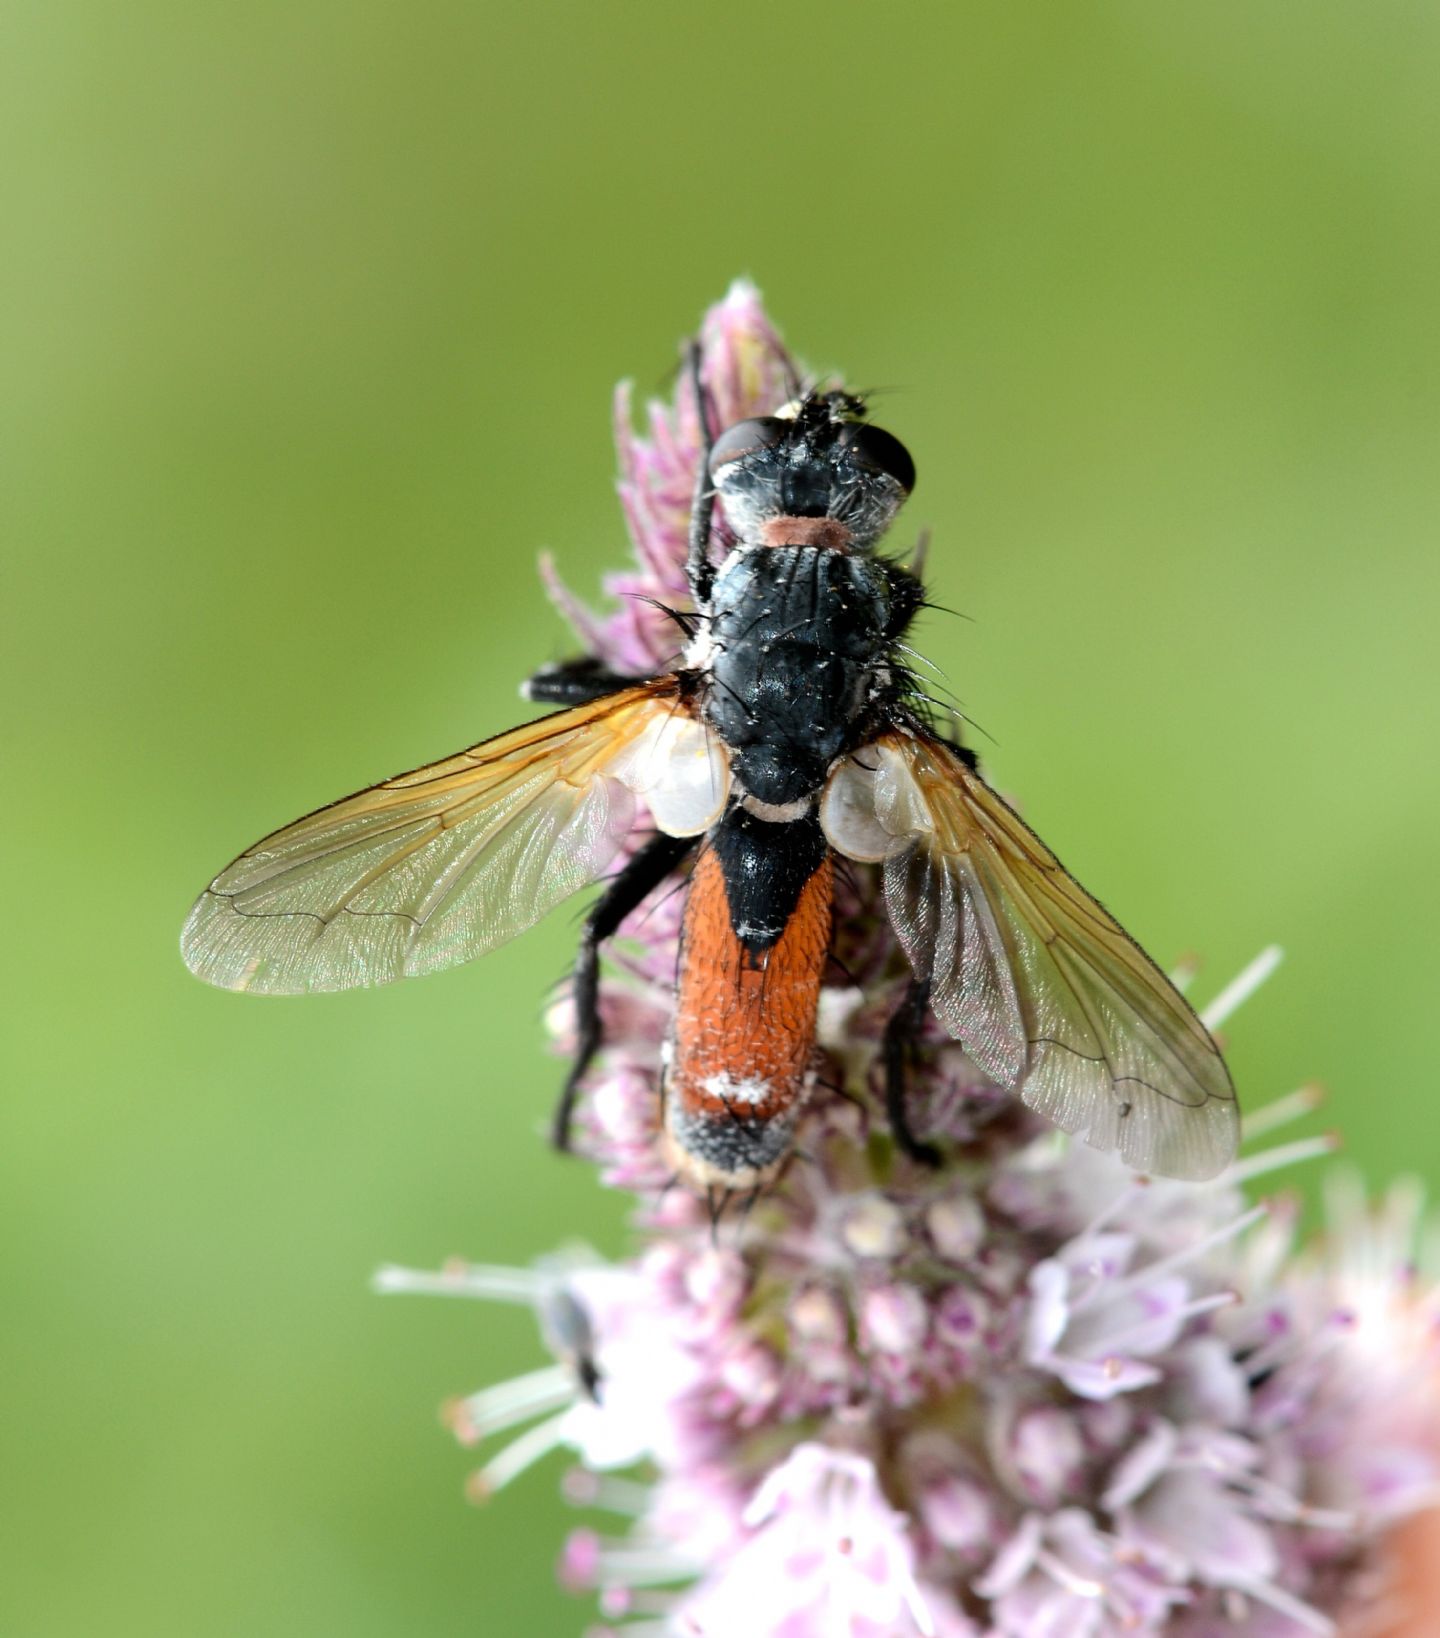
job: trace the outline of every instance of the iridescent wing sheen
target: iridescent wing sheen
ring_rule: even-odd
[[[1115,1151],[1134,1168],[1188,1180],[1214,1176],[1233,1158],[1239,1131],[1234,1088],[1214,1040],[1178,991],[1108,913],[1076,883],[1028,826],[949,746],[919,730],[896,729],[835,767],[824,794],[820,816],[831,845],[853,859],[881,861],[887,913],[918,977],[930,981],[933,1010],[985,1073],[1016,1090],[1027,1105],[1096,1148]]]
[[[487,952],[537,922],[547,911],[607,870],[631,830],[642,798],[660,828],[677,835],[699,834],[723,809],[730,775],[723,750],[680,697],[674,678],[662,678],[542,719],[335,803],[293,823],[251,847],[216,877],[194,906],[181,937],[182,956],[196,976],[221,987],[272,995],[341,990],[442,970]]]

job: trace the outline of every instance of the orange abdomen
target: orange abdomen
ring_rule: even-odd
[[[827,853],[810,876],[780,937],[765,950],[753,951],[736,935],[719,856],[707,847],[693,871],[684,917],[676,1014],[664,1091],[666,1145],[679,1174],[697,1187],[749,1188],[773,1175],[787,1153],[796,1121],[808,1095],[820,984],[831,943],[833,865]]]

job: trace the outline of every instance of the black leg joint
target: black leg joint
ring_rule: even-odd
[[[573,975],[573,994],[577,1032],[576,1055],[561,1092],[552,1127],[552,1142],[561,1152],[569,1149],[571,1120],[579,1084],[603,1041],[599,1007],[599,945],[613,935],[629,914],[681,864],[696,844],[696,838],[677,838],[661,833],[646,843],[612,879],[586,918]]]

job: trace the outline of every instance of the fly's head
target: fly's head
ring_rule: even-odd
[[[881,536],[915,485],[914,461],[895,436],[865,421],[864,401],[842,391],[808,395],[771,416],[746,420],[729,427],[717,440],[710,455],[709,473],[732,530],[746,543],[773,546],[815,545],[843,550],[868,548]]]

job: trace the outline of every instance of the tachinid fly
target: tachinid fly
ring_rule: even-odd
[[[885,1037],[886,1101],[898,1144],[916,1158],[935,1158],[904,1122],[904,1049],[930,1008],[983,1072],[1064,1129],[1142,1169],[1197,1180],[1217,1173],[1234,1155],[1238,1123],[1234,1090],[1213,1039],[1171,983],[981,777],[973,753],[939,736],[922,711],[900,645],[924,598],[918,577],[873,551],[915,483],[912,460],[896,438],[870,423],[858,396],[818,389],[718,433],[697,470],[687,566],[694,611],[678,616],[690,638],[677,666],[657,676],[623,678],[586,659],[539,672],[528,695],[565,709],[317,811],[258,843],[217,876],[194,907],[181,939],[186,964],[208,983],[270,995],[345,989],[448,968],[497,947],[606,871],[622,852],[643,803],[657,831],[616,872],[588,916],[573,982],[580,1046],[556,1114],[555,1140],[564,1146],[578,1084],[599,1046],[598,947],[648,895],[688,869],[676,1002],[662,1085],[664,1146],[679,1176],[697,1190],[754,1188],[782,1167],[813,1083],[817,1002],[831,944],[835,855],[879,869],[887,913],[914,977]],[[735,543],[716,568],[710,533],[717,499]],[[704,422],[698,348],[691,368]]]

